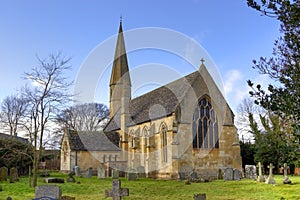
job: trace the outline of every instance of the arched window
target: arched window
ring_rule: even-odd
[[[217,117],[215,112],[210,102],[207,98],[202,98],[198,103],[198,105],[194,112],[192,128],[193,128],[193,148],[219,148],[218,132],[218,128]]]
[[[162,152],[163,162],[167,162],[167,156],[168,158],[167,151],[167,129],[165,125],[162,125],[161,127],[162,141],[161,140],[162,148]]]

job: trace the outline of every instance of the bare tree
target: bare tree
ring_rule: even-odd
[[[18,132],[18,130],[24,123],[26,113],[28,106],[28,101],[24,98],[21,96],[22,97],[18,97],[17,95],[10,95],[12,96],[7,96],[3,101],[1,105],[1,108],[0,121],[4,130],[6,129],[9,130],[11,136],[17,136]]]
[[[83,104],[79,104],[71,107],[65,110],[57,116],[57,121],[65,127],[73,129],[79,131],[97,131],[101,129],[105,124],[109,116],[109,110],[106,105],[99,103],[87,103]]]
[[[48,127],[54,124],[55,115],[63,110],[70,100],[71,95],[68,93],[69,87],[72,83],[68,81],[64,74],[65,71],[70,69],[69,64],[70,58],[66,58],[59,54],[55,55],[51,54],[48,59],[43,60],[38,58],[38,65],[31,70],[31,72],[25,73],[25,78],[31,82],[31,85],[24,88],[23,93],[26,98],[29,102],[29,114],[31,121],[30,128],[28,128],[29,132],[29,137],[33,143],[34,150],[33,169],[33,187],[37,186],[37,177],[38,165],[41,154],[44,147],[44,135]]]

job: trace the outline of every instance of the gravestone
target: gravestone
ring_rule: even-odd
[[[206,200],[206,194],[194,194],[194,200]]]
[[[68,172],[68,177],[66,181],[67,182],[76,182],[75,178],[74,177],[75,174],[72,170],[69,174]]]
[[[284,179],[282,181],[283,184],[291,184],[291,181],[288,176],[288,171],[287,170],[289,169],[289,165],[288,167],[286,163],[284,163],[283,172],[284,170]]]
[[[269,166],[268,165],[269,171],[269,175],[265,183],[268,184],[276,184],[276,181],[274,180],[273,173],[273,168],[275,168],[271,162]]]
[[[77,176],[81,176],[80,169],[80,167],[79,166],[75,166],[74,169],[76,177]]]
[[[113,169],[112,172],[112,178],[114,179],[118,179],[119,177],[119,171],[117,169]]]
[[[141,178],[146,178],[145,167],[143,166],[138,166],[137,169],[138,177]]]
[[[265,178],[262,173],[262,167],[263,167],[259,161],[258,166],[258,168],[259,174],[257,178],[257,182],[265,182]]]
[[[18,171],[17,168],[11,168],[10,171],[10,183],[15,183],[13,182],[19,181],[18,175]]]
[[[92,168],[88,168],[86,172],[86,178],[91,178],[92,176]]]
[[[113,200],[121,200],[123,196],[129,196],[129,189],[127,188],[121,188],[121,181],[118,179],[113,179],[112,182],[112,190],[105,190],[105,197],[112,197]]]
[[[191,181],[193,181],[197,180],[198,176],[197,178],[197,174],[194,169],[193,170],[190,174]]]
[[[127,180],[129,181],[136,180],[137,176],[138,175],[134,172],[128,172],[127,175]]]
[[[97,175],[98,179],[102,179],[105,178],[105,170],[104,166],[100,165],[97,169]]]
[[[246,178],[247,178],[251,179],[256,180],[257,178],[256,166],[254,165],[245,165],[245,174]]]
[[[44,178],[44,183],[64,183],[64,179],[60,178]]]
[[[0,181],[7,181],[8,175],[8,171],[7,167],[1,167],[0,170]]]
[[[241,171],[237,169],[234,169],[233,172],[233,180],[241,180]]]
[[[61,193],[62,195],[61,189],[60,187],[53,185],[43,185],[39,186],[36,186],[35,189],[35,199],[33,200],[41,199],[45,200],[48,199],[44,197],[49,197],[53,199],[61,199]]]
[[[223,179],[226,180],[233,180],[233,169],[231,168],[225,168],[224,170],[224,174]]]
[[[223,174],[221,169],[219,169],[218,172],[218,178],[219,180],[223,179]]]

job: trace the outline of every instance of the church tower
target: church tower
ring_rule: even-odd
[[[128,122],[129,118],[129,103],[131,99],[131,83],[128,64],[124,38],[123,33],[122,24],[122,20],[120,20],[119,30],[118,35],[114,58],[111,75],[110,84],[110,118],[114,118],[119,124],[121,130],[125,131],[125,127]]]

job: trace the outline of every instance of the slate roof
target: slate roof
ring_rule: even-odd
[[[69,142],[71,150],[76,151],[121,151],[121,149],[112,143],[103,132],[103,131],[92,132],[84,131],[79,131],[79,132],[72,130],[68,130],[67,133],[68,139],[69,137]]]
[[[170,83],[131,100],[129,108],[132,121],[126,126],[130,126],[134,124],[138,124],[163,117],[168,116],[175,112],[176,108],[183,99],[186,93],[190,88],[193,83],[196,79],[200,78],[200,74],[198,70],[182,78],[176,80]],[[114,120],[114,116],[110,121],[109,121],[104,130],[106,132],[115,131],[120,129],[117,122]]]
[[[9,134],[0,133],[0,139],[11,139],[12,138],[18,141],[23,142],[28,144],[30,142],[26,139],[21,137],[8,135]]]

